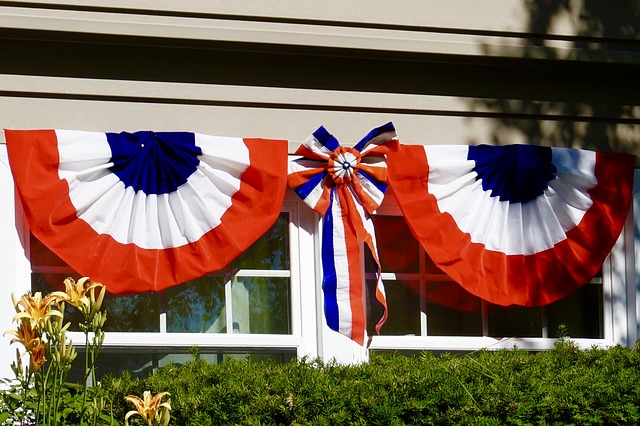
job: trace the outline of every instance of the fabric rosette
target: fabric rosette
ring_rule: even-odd
[[[315,131],[295,152],[299,157],[289,162],[289,184],[308,206],[323,216],[322,247],[321,251],[323,276],[324,311],[328,326],[363,346],[367,338],[366,327],[367,320],[366,304],[360,258],[360,243],[364,242],[368,246],[377,268],[375,297],[385,309],[375,328],[378,334],[387,317],[387,308],[385,292],[381,277],[373,223],[370,216],[382,203],[387,186],[386,154],[397,146],[397,137],[393,124],[389,123],[371,131],[353,147],[341,146],[336,138],[323,127]]]

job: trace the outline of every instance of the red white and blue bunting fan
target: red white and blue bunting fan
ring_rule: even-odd
[[[323,287],[325,316],[328,326],[361,345],[366,342],[366,304],[360,258],[360,242],[366,243],[373,256],[377,269],[376,298],[385,310],[376,327],[378,334],[387,317],[386,297],[380,274],[380,265],[377,252],[373,223],[370,216],[381,204],[387,187],[386,154],[398,144],[393,124],[389,123],[373,130],[353,147],[340,146],[337,139],[320,126],[295,152],[302,157],[289,161],[289,184],[307,205],[323,216],[322,249]]]
[[[590,280],[597,272],[619,236],[628,213],[631,201],[634,164],[634,156],[564,148],[555,148],[521,145],[497,146],[402,146],[400,150],[389,154],[389,180],[410,228],[436,264],[468,291],[490,302],[503,305],[539,306],[551,303],[569,294]]]
[[[273,224],[279,214],[286,186],[287,141],[220,137],[184,132],[101,133],[57,130],[17,131],[5,130],[11,168],[30,228],[34,235],[79,273],[103,282],[111,293],[158,291],[222,268],[247,248]]]

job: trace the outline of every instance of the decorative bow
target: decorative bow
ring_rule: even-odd
[[[323,216],[322,249],[323,283],[325,317],[329,327],[363,346],[366,339],[366,301],[363,295],[364,290],[360,258],[360,242],[367,243],[376,265],[376,298],[384,308],[383,314],[376,326],[376,331],[379,332],[387,317],[386,297],[381,277],[374,230],[370,215],[381,205],[387,186],[387,170],[385,154],[397,147],[397,137],[393,123],[388,123],[373,130],[352,148],[343,146],[322,126],[300,146],[296,152],[301,158],[290,161],[288,183],[306,204]]]

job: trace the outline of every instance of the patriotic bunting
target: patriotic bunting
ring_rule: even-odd
[[[322,251],[323,287],[326,320],[329,327],[363,346],[366,339],[366,305],[361,267],[359,241],[366,242],[377,266],[376,298],[384,308],[384,312],[376,327],[379,332],[387,317],[386,299],[380,273],[380,265],[376,248],[375,234],[370,216],[381,204],[387,185],[386,155],[397,143],[395,128],[389,123],[373,130],[352,148],[343,146],[322,126],[295,152],[301,157],[289,162],[289,184],[306,204],[323,216]]]
[[[416,237],[439,267],[468,291],[490,302],[502,305],[538,306],[551,303],[569,294],[587,282],[595,275],[620,234],[630,206],[634,164],[634,156],[599,153],[581,150],[520,145],[482,146],[402,146],[400,150],[389,154],[389,180],[408,223]]]
[[[21,131],[5,130],[10,164],[31,230],[35,236],[79,273],[104,282],[112,293],[158,291],[222,268],[248,247],[271,226],[279,215],[286,186],[287,141],[229,138],[182,132],[99,133],[55,130]]]
[[[182,132],[99,133],[55,130],[5,131],[11,168],[30,228],[34,235],[79,273],[106,283],[111,293],[158,291],[223,268],[272,226],[280,211],[287,181],[306,204],[323,216],[322,257],[324,308],[328,326],[364,346],[366,339],[367,313],[359,243],[367,244],[377,269],[376,298],[385,309],[375,328],[378,334],[388,315],[371,214],[381,205],[389,181],[412,232],[438,267],[471,293],[490,302],[502,305],[540,306],[554,302],[576,290],[596,274],[620,233],[630,208],[635,157],[571,149],[522,145],[500,146],[399,146],[393,124],[389,123],[373,130],[353,147],[344,147],[322,126],[298,148],[287,173],[287,141],[229,138]]]

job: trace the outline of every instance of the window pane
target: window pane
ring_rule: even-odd
[[[147,377],[157,365],[156,359],[157,355],[148,351],[142,351],[134,349],[128,349],[120,350],[104,347],[101,350],[96,363],[96,373],[99,381],[106,374],[120,375],[125,370],[130,372],[132,377]],[[79,383],[83,382],[84,356],[84,350],[82,346],[77,346],[78,355],[72,366],[68,376],[68,381]]]
[[[242,360],[247,359],[251,361],[263,361],[272,360],[284,363],[296,358],[296,349],[286,349],[270,352],[248,352],[244,351],[236,352],[232,352],[227,350],[219,351],[204,348],[200,348],[196,358],[205,360],[208,364],[220,364],[225,360],[234,358]],[[186,352],[176,353],[158,354],[158,367],[162,367],[171,364],[181,365],[193,360],[193,355]]]
[[[431,259],[427,253],[425,256],[425,261],[424,272],[427,274],[436,274],[444,276],[446,276],[446,274],[438,267],[435,264]]]
[[[517,306],[512,306],[506,307],[492,304],[488,304],[489,328],[489,336],[494,337],[542,337],[541,308],[529,308]]]
[[[233,332],[259,334],[291,334],[289,278],[261,277],[235,277],[232,284],[232,302]]]
[[[426,297],[427,331],[428,336],[445,336],[449,335],[470,336],[482,336],[482,323],[481,300],[465,290],[456,283],[449,281],[433,281],[427,282],[425,291]]]
[[[224,278],[220,276],[205,276],[166,290],[164,294],[166,298],[166,324],[168,332],[220,333],[226,333],[225,291],[224,284]]]
[[[107,319],[104,329],[106,331],[131,332],[159,332],[159,302],[157,293],[151,293],[147,292],[121,296],[110,295],[106,296],[102,307],[107,311]]]
[[[43,267],[41,266],[49,267],[53,266],[58,267],[64,267],[68,266],[66,263],[41,242],[29,231],[29,259],[32,267]]]
[[[231,263],[231,270],[244,269],[283,270],[289,270],[289,235],[288,231],[289,221],[289,213],[283,212],[279,217],[271,228],[247,250]]]
[[[99,380],[106,374],[112,374],[116,376],[127,370],[135,377],[147,377],[154,369],[168,365],[172,363],[180,365],[192,361],[193,357],[190,352],[190,348],[178,349],[173,349],[165,351],[138,347],[122,349],[103,347],[97,360],[96,371]],[[286,362],[296,358],[296,349],[280,349],[272,351],[251,351],[243,350],[235,351],[226,349],[206,348],[199,348],[197,357],[211,364],[218,364],[229,358],[246,359],[256,362],[270,360]],[[83,346],[77,346],[78,356],[74,362],[67,378],[72,382],[81,383],[83,379],[84,357]]]
[[[383,272],[407,273],[411,272],[415,273],[419,272],[419,244],[414,238],[403,216],[393,216],[373,215],[372,217],[375,227],[378,252]],[[367,251],[366,264],[365,268],[367,272],[375,272],[375,269],[372,256]]]
[[[269,334],[291,334],[289,278],[268,277],[234,277],[231,286],[233,332],[240,333]],[[227,333],[224,277],[218,276],[207,276],[167,290],[166,294],[167,332]]]
[[[579,289],[569,296],[552,304],[547,307],[548,323],[548,331],[550,337],[558,337],[558,327],[562,324],[567,325],[567,331],[569,336],[577,338],[604,338],[603,313],[602,285],[598,284],[587,284]]]
[[[114,295],[107,292],[101,309],[107,312],[107,319],[104,327],[104,331],[133,332],[159,332],[159,319],[158,296],[154,293],[141,293],[130,295]],[[81,278],[76,274],[42,273],[32,273],[32,291],[39,291],[45,294],[55,290],[64,291],[64,279],[70,276],[76,280]],[[80,331],[78,323],[84,320],[78,309],[67,305],[65,313],[65,319],[71,322],[70,331]]]
[[[385,288],[387,303],[389,314],[388,318],[381,330],[381,335],[414,335],[418,336],[421,334],[420,319],[420,302],[419,281],[395,281],[387,280],[385,283]],[[375,280],[367,280],[368,298],[368,334],[375,335],[375,326],[381,317],[383,311],[381,306],[375,299]]]

